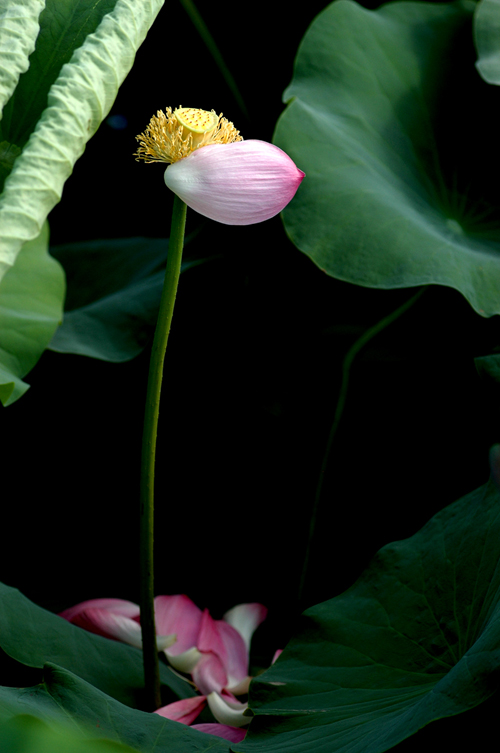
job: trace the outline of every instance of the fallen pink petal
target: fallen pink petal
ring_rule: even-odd
[[[267,142],[256,140],[249,140],[223,144],[214,144],[202,147],[167,168],[165,172],[165,184],[190,207],[202,215],[222,223],[232,225],[246,225],[262,222],[278,214],[292,199],[305,175],[281,149]]]
[[[196,696],[177,701],[157,709],[154,713],[169,719],[189,726],[198,716],[207,704],[205,696]]]
[[[246,734],[246,730],[222,724],[212,723],[199,723],[201,724],[192,725],[192,728],[204,733],[220,737],[235,743],[240,742],[243,740]]]
[[[59,616],[88,631],[110,639],[121,641],[140,649],[142,648],[142,640],[140,622],[140,609],[138,605],[132,602],[118,599],[110,598],[106,599],[95,599],[82,602],[61,612]],[[176,634],[157,635],[158,650],[164,650],[176,642]]]

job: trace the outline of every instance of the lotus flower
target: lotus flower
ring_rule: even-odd
[[[213,691],[220,693],[225,689],[236,695],[246,693],[249,685],[248,666],[250,642],[254,631],[267,615],[267,608],[258,603],[242,604],[234,607],[225,614],[222,620],[214,620],[206,609],[203,613],[187,596],[156,596],[155,603],[156,627],[159,634],[177,634],[177,642],[165,651],[169,663],[179,671],[192,674],[193,679],[202,694],[208,695]]]
[[[248,665],[250,641],[255,629],[266,618],[267,610],[262,604],[241,604],[228,611],[221,620],[213,620],[208,611],[202,611],[186,595],[155,596],[155,613],[158,649],[164,651],[169,662],[179,671],[190,674],[202,693],[221,692],[225,689],[234,694],[246,693],[250,679],[248,675]],[[95,599],[83,602],[60,613],[61,617],[91,632],[113,639],[122,641],[138,648],[142,647],[139,606],[133,602],[117,599]]]
[[[170,162],[164,176],[166,185],[189,206],[201,214],[224,224],[245,225],[261,222],[275,216],[291,201],[305,175],[281,149],[269,143],[257,140],[244,141],[232,124],[213,111],[209,112],[192,108],[167,109],[166,115],[160,110],[151,120],[145,132],[136,137],[140,144],[135,156],[148,162]]]
[[[191,725],[207,703],[218,723],[192,725],[195,729],[236,742],[241,741],[246,733],[241,728],[250,722],[245,714],[248,704],[239,702],[236,696],[247,693],[250,680],[248,669],[250,643],[254,631],[267,615],[267,608],[258,603],[239,604],[225,613],[222,620],[214,620],[206,608],[203,612],[185,594],[155,597],[155,615],[158,649],[164,651],[169,663],[177,670],[191,675],[201,694],[169,704],[155,712],[172,720]],[[132,602],[116,599],[96,599],[83,602],[60,613],[61,617],[91,632],[141,648],[140,608]]]

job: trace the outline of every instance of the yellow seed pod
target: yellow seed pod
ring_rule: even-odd
[[[216,113],[194,108],[177,108],[173,111],[169,106],[165,113],[159,110],[156,116],[152,117],[149,124],[144,133],[139,134],[136,138],[140,145],[135,154],[137,160],[143,160],[148,163],[157,162],[173,163],[188,156],[195,150],[211,144],[226,144],[243,140],[242,137],[231,122]]]
[[[179,124],[183,127],[182,136],[183,140],[187,139],[191,134],[191,144],[194,149],[203,141],[208,141],[205,137],[210,135],[214,131],[218,124],[219,118],[214,111],[209,112],[204,110],[192,108],[178,108],[173,112]]]

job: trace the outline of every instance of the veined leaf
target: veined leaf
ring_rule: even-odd
[[[500,190],[497,178],[500,162],[500,142],[497,131],[498,89],[485,84],[476,71],[472,32],[474,2],[439,3],[391,2],[372,12],[348,0],[338,0],[327,7],[312,23],[299,48],[292,83],[283,95],[288,106],[277,125],[274,139],[307,175],[295,197],[283,212],[285,227],[294,243],[328,274],[351,283],[380,288],[407,287],[428,284],[446,285],[460,291],[480,315],[489,316],[500,311]],[[499,22],[500,3],[489,2],[489,22]]]
[[[384,546],[358,581],[343,594],[305,611],[300,627],[275,664],[251,683],[250,705],[255,715],[246,739],[237,748],[244,753],[310,753],[383,753],[435,719],[454,715],[478,705],[499,689],[500,677],[500,493],[491,481],[438,513],[413,537]]]
[[[86,241],[51,248],[51,252],[61,263],[66,272],[68,287],[63,324],[57,330],[48,347],[58,352],[73,353],[115,362],[126,361],[138,355],[152,338],[157,319],[164,279],[169,239],[140,237]],[[206,261],[210,258],[183,260],[181,268],[183,272]]]
[[[47,255],[31,253],[30,243],[40,237],[47,215],[60,199],[64,184],[87,143],[111,108],[120,85],[132,66],[135,54],[162,5],[162,0],[50,0],[41,14],[44,3],[34,0],[0,0],[0,103],[3,109],[3,119],[0,123],[0,186],[5,182],[0,198],[0,398],[5,405],[14,402],[28,387],[20,380],[33,367],[50,340],[60,319],[64,295],[64,285],[59,265]]]
[[[47,665],[44,669],[44,682],[39,686],[27,688],[0,688],[0,720],[16,719],[19,713],[28,714],[46,723],[50,728],[59,731],[64,725],[66,735],[72,736],[78,741],[91,739],[92,744],[89,748],[89,753],[101,750],[98,746],[92,747],[98,737],[103,737],[107,745],[117,744],[117,753],[122,750],[122,746],[132,746],[133,751],[165,753],[202,753],[207,750],[213,753],[229,753],[229,742],[220,738],[194,730],[183,724],[169,720],[157,714],[145,712],[125,706],[68,671],[54,665]],[[0,744],[2,740],[1,733],[6,725],[0,725]],[[103,747],[103,753],[108,752],[108,747]],[[39,753],[35,747],[33,753]]]
[[[23,243],[38,236],[44,221],[50,211],[60,199],[64,182],[71,173],[74,164],[84,151],[87,142],[111,108],[120,85],[131,68],[135,55],[164,0],[145,0],[140,3],[129,0],[117,0],[112,12],[105,15],[96,30],[87,36],[83,44],[75,50],[69,62],[64,65],[48,93],[47,106],[6,181],[0,200],[0,279],[14,263]]]
[[[45,5],[44,0],[0,0],[0,121],[3,114],[3,109],[13,93],[18,83],[20,75],[29,68],[29,57],[35,48],[35,43],[40,29],[38,19]]]

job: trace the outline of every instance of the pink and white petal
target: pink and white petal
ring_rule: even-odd
[[[247,677],[248,667],[248,652],[243,639],[236,629],[223,620],[214,620],[206,609],[203,614],[198,643],[199,651],[213,653],[219,658],[226,675],[226,680],[222,683],[221,687],[228,685],[235,685]],[[209,667],[201,667],[200,672],[206,672]],[[213,686],[211,690],[220,690],[218,686]],[[208,692],[208,689],[201,692]]]
[[[214,653],[201,654],[202,657],[192,671],[192,679],[202,694],[207,695],[213,691],[220,692],[226,686],[228,681],[225,669],[219,657]]]
[[[244,738],[246,734],[246,729],[238,728],[226,725],[215,723],[199,723],[201,724],[192,725],[192,728],[204,733],[214,735],[236,743],[241,742]]]
[[[252,677],[248,675],[241,680],[233,684],[229,684],[226,689],[236,696],[241,695],[247,694],[249,691],[249,687]]]
[[[289,156],[279,148],[266,142],[255,140],[250,140],[224,144],[214,144],[200,148],[167,168],[164,177],[166,185],[189,206],[201,214],[219,222],[232,225],[246,225],[261,222],[278,214],[293,198],[305,174],[297,168]]]
[[[177,642],[170,652],[171,657],[181,654],[197,646],[198,637],[202,618],[202,611],[185,595],[174,595],[170,596],[158,596],[154,598],[156,630],[158,634],[165,635],[177,634]]]
[[[177,639],[176,633],[172,635],[157,635],[156,637],[157,651],[165,651],[176,643]]]
[[[281,654],[283,651],[283,649],[280,649],[276,650],[273,656],[271,663],[271,665],[275,663],[277,659]]]
[[[197,648],[194,647],[180,654],[172,654],[170,650],[165,650],[166,657],[173,668],[180,672],[191,674],[198,663],[204,656]],[[174,650],[176,646],[174,643]]]
[[[258,626],[265,620],[268,611],[266,607],[259,603],[246,603],[235,606],[223,615],[223,620],[229,624],[237,630],[243,638],[247,651],[249,653],[252,636]]]
[[[207,704],[206,696],[196,696],[177,701],[160,708],[153,712],[171,720],[179,722],[186,725],[190,725],[198,716]]]
[[[142,641],[141,628],[139,623],[133,619],[117,614],[105,609],[90,608],[79,614],[73,623],[85,628],[87,630],[112,639],[124,642],[137,648],[142,649]]]
[[[247,679],[248,672],[249,654],[243,638],[239,632],[228,623],[223,620],[217,620],[215,624],[223,649],[219,649],[219,654],[226,672],[227,678],[226,685],[232,687]]]
[[[241,727],[249,724],[250,718],[244,714],[248,707],[247,703],[241,703],[235,704],[234,702],[228,703],[217,692],[213,692],[207,695],[207,702],[212,713],[218,722],[236,727]]]
[[[84,601],[59,613],[58,615],[71,622],[75,622],[74,618],[89,608],[93,608],[106,609],[121,615],[129,617],[132,619],[139,619],[140,609],[138,605],[129,601],[111,598],[102,598]]]

